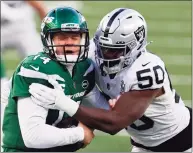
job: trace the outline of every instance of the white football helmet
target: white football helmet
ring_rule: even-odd
[[[143,49],[146,47],[147,43],[147,25],[145,20],[143,16],[138,12],[134,10],[126,8],[117,8],[109,13],[105,16],[104,16],[99,25],[96,32],[94,37],[94,41],[97,47],[95,56],[96,54],[97,61],[99,65],[103,64],[103,70],[108,74],[115,74],[119,72],[125,68],[131,66],[131,65]]]

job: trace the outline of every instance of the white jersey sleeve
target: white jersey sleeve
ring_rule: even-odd
[[[92,91],[87,94],[83,99],[81,104],[85,106],[92,107],[100,108],[108,110],[109,109],[110,109],[108,102],[99,90],[97,86],[95,86],[92,90]]]
[[[129,75],[132,75],[128,77],[132,78],[131,79],[130,90],[142,90],[153,89],[157,89],[163,87],[164,83],[166,79],[165,78],[167,77],[165,69],[165,66],[161,59],[159,57],[151,55],[152,54],[145,54],[144,53],[143,58],[138,57],[140,58],[135,62],[131,68]],[[154,57],[151,57],[152,56]]]
[[[66,145],[71,144],[73,144],[84,139],[84,131],[82,127],[66,128],[56,128],[56,127],[45,124],[48,111],[48,110],[42,107],[35,104],[30,97],[26,97],[28,98],[19,98],[18,103],[18,114],[19,122],[23,139],[26,146],[30,148],[49,148]]]

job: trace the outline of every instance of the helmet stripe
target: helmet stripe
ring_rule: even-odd
[[[104,37],[108,37],[108,34],[110,30],[110,28],[114,20],[121,12],[125,10],[125,8],[123,9],[124,8],[121,9],[113,14],[113,15],[110,19],[107,24],[107,26],[104,33]]]

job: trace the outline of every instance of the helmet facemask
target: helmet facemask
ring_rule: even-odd
[[[65,7],[61,6],[63,7],[58,7],[53,9],[47,13],[46,17],[42,20],[41,27],[41,37],[44,48],[44,52],[48,54],[52,59],[66,65],[68,64],[72,65],[78,62],[80,62],[86,59],[87,59],[88,55],[89,45],[89,31],[87,27],[87,23],[83,15],[78,11],[73,8],[69,7]]]
[[[88,57],[89,43],[89,38],[88,31],[79,29],[58,29],[60,30],[55,29],[57,30],[52,30],[48,31],[47,35],[45,36],[47,45],[46,47],[50,56],[51,57],[55,60],[61,63],[62,64],[68,65],[69,64],[80,62],[84,60]],[[76,44],[58,45],[54,44],[53,38],[56,33],[63,33],[80,34],[81,37],[80,44]],[[67,47],[79,47],[79,51],[78,54],[74,55],[73,56],[73,51],[69,50],[66,50]],[[63,49],[63,53],[61,54],[57,54],[57,47],[62,47]]]
[[[104,66],[104,71],[108,74],[115,74],[128,67],[130,67],[136,58],[136,57],[143,48],[144,48],[142,44],[136,40],[135,39],[125,44],[109,45],[100,42],[96,39],[95,38],[95,42],[97,46],[96,55],[97,60],[98,58],[98,62],[99,66],[102,62]],[[106,56],[108,53],[109,57]]]

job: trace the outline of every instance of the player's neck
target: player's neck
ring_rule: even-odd
[[[72,71],[75,64],[73,63],[71,64],[67,64],[66,67],[72,77]]]

